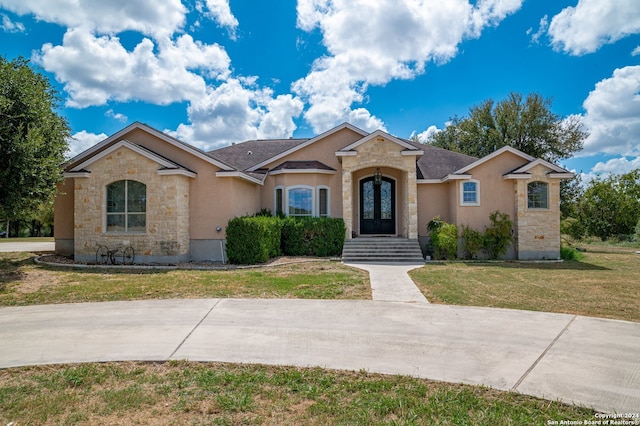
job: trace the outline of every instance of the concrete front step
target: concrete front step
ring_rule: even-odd
[[[345,263],[362,263],[369,262],[384,263],[388,262],[401,263],[410,263],[423,262],[424,260],[417,240],[411,240],[403,238],[393,237],[363,237],[345,241],[342,258]]]

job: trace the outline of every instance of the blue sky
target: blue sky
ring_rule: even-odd
[[[86,0],[0,0],[0,53],[7,58],[28,57],[55,83],[64,100],[62,112],[72,126],[71,154],[76,154],[134,121],[143,122],[207,150],[253,138],[310,137],[345,121],[369,131],[381,128],[399,137],[425,136],[444,128],[450,116],[467,114],[470,107],[487,99],[502,100],[511,92],[538,93],[553,100],[553,111],[564,117],[579,115],[590,134],[583,151],[562,164],[589,177],[599,173],[621,173],[640,167],[640,0],[475,0],[304,0],[292,1],[206,0],[125,0],[101,2]]]

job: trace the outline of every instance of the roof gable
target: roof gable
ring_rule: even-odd
[[[456,174],[463,174],[476,167],[501,155],[506,152],[508,152],[520,157],[529,162],[535,160],[535,158],[529,155],[510,146],[505,146],[483,157],[463,168],[457,171]]]
[[[106,149],[111,145],[118,142],[127,134],[137,129],[141,130],[156,137],[161,140],[172,145],[224,170],[233,170],[233,167],[219,160],[214,158],[203,151],[193,146],[181,141],[140,122],[135,122],[105,139],[99,143],[79,154],[66,162],[67,168],[76,169],[78,164],[84,164],[88,159]]]
[[[106,157],[121,148],[126,148],[156,163],[162,167],[158,170],[163,174],[173,174],[177,173],[186,175],[194,178],[196,174],[192,171],[156,153],[141,146],[132,143],[126,140],[121,140],[116,143],[101,151],[94,155],[89,157],[84,161],[76,165],[68,171],[72,173],[82,173],[86,171],[86,168]]]
[[[247,170],[254,171],[263,167],[275,161],[291,154],[331,135],[339,132],[345,129],[348,129],[363,136],[369,135],[367,132],[348,123],[343,123],[325,132],[310,139],[308,139],[297,145],[291,148],[252,166]]]
[[[380,137],[398,145],[403,148],[410,151],[415,151],[419,155],[418,151],[422,151],[420,149],[404,140],[391,135],[381,130],[377,130],[367,135],[355,142],[339,150],[338,153],[352,151],[358,147],[370,141]]]

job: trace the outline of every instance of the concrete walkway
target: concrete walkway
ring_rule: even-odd
[[[372,299],[376,301],[404,302],[413,303],[429,303],[425,297],[416,286],[407,273],[411,270],[424,266],[424,262],[419,264],[405,264],[397,263],[377,264],[359,263],[346,265],[356,268],[368,271],[370,275],[370,283],[372,290]]]

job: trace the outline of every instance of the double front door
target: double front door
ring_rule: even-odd
[[[360,181],[360,234],[396,234],[395,191],[395,181],[386,177],[382,177],[381,181],[376,183],[373,176]]]

